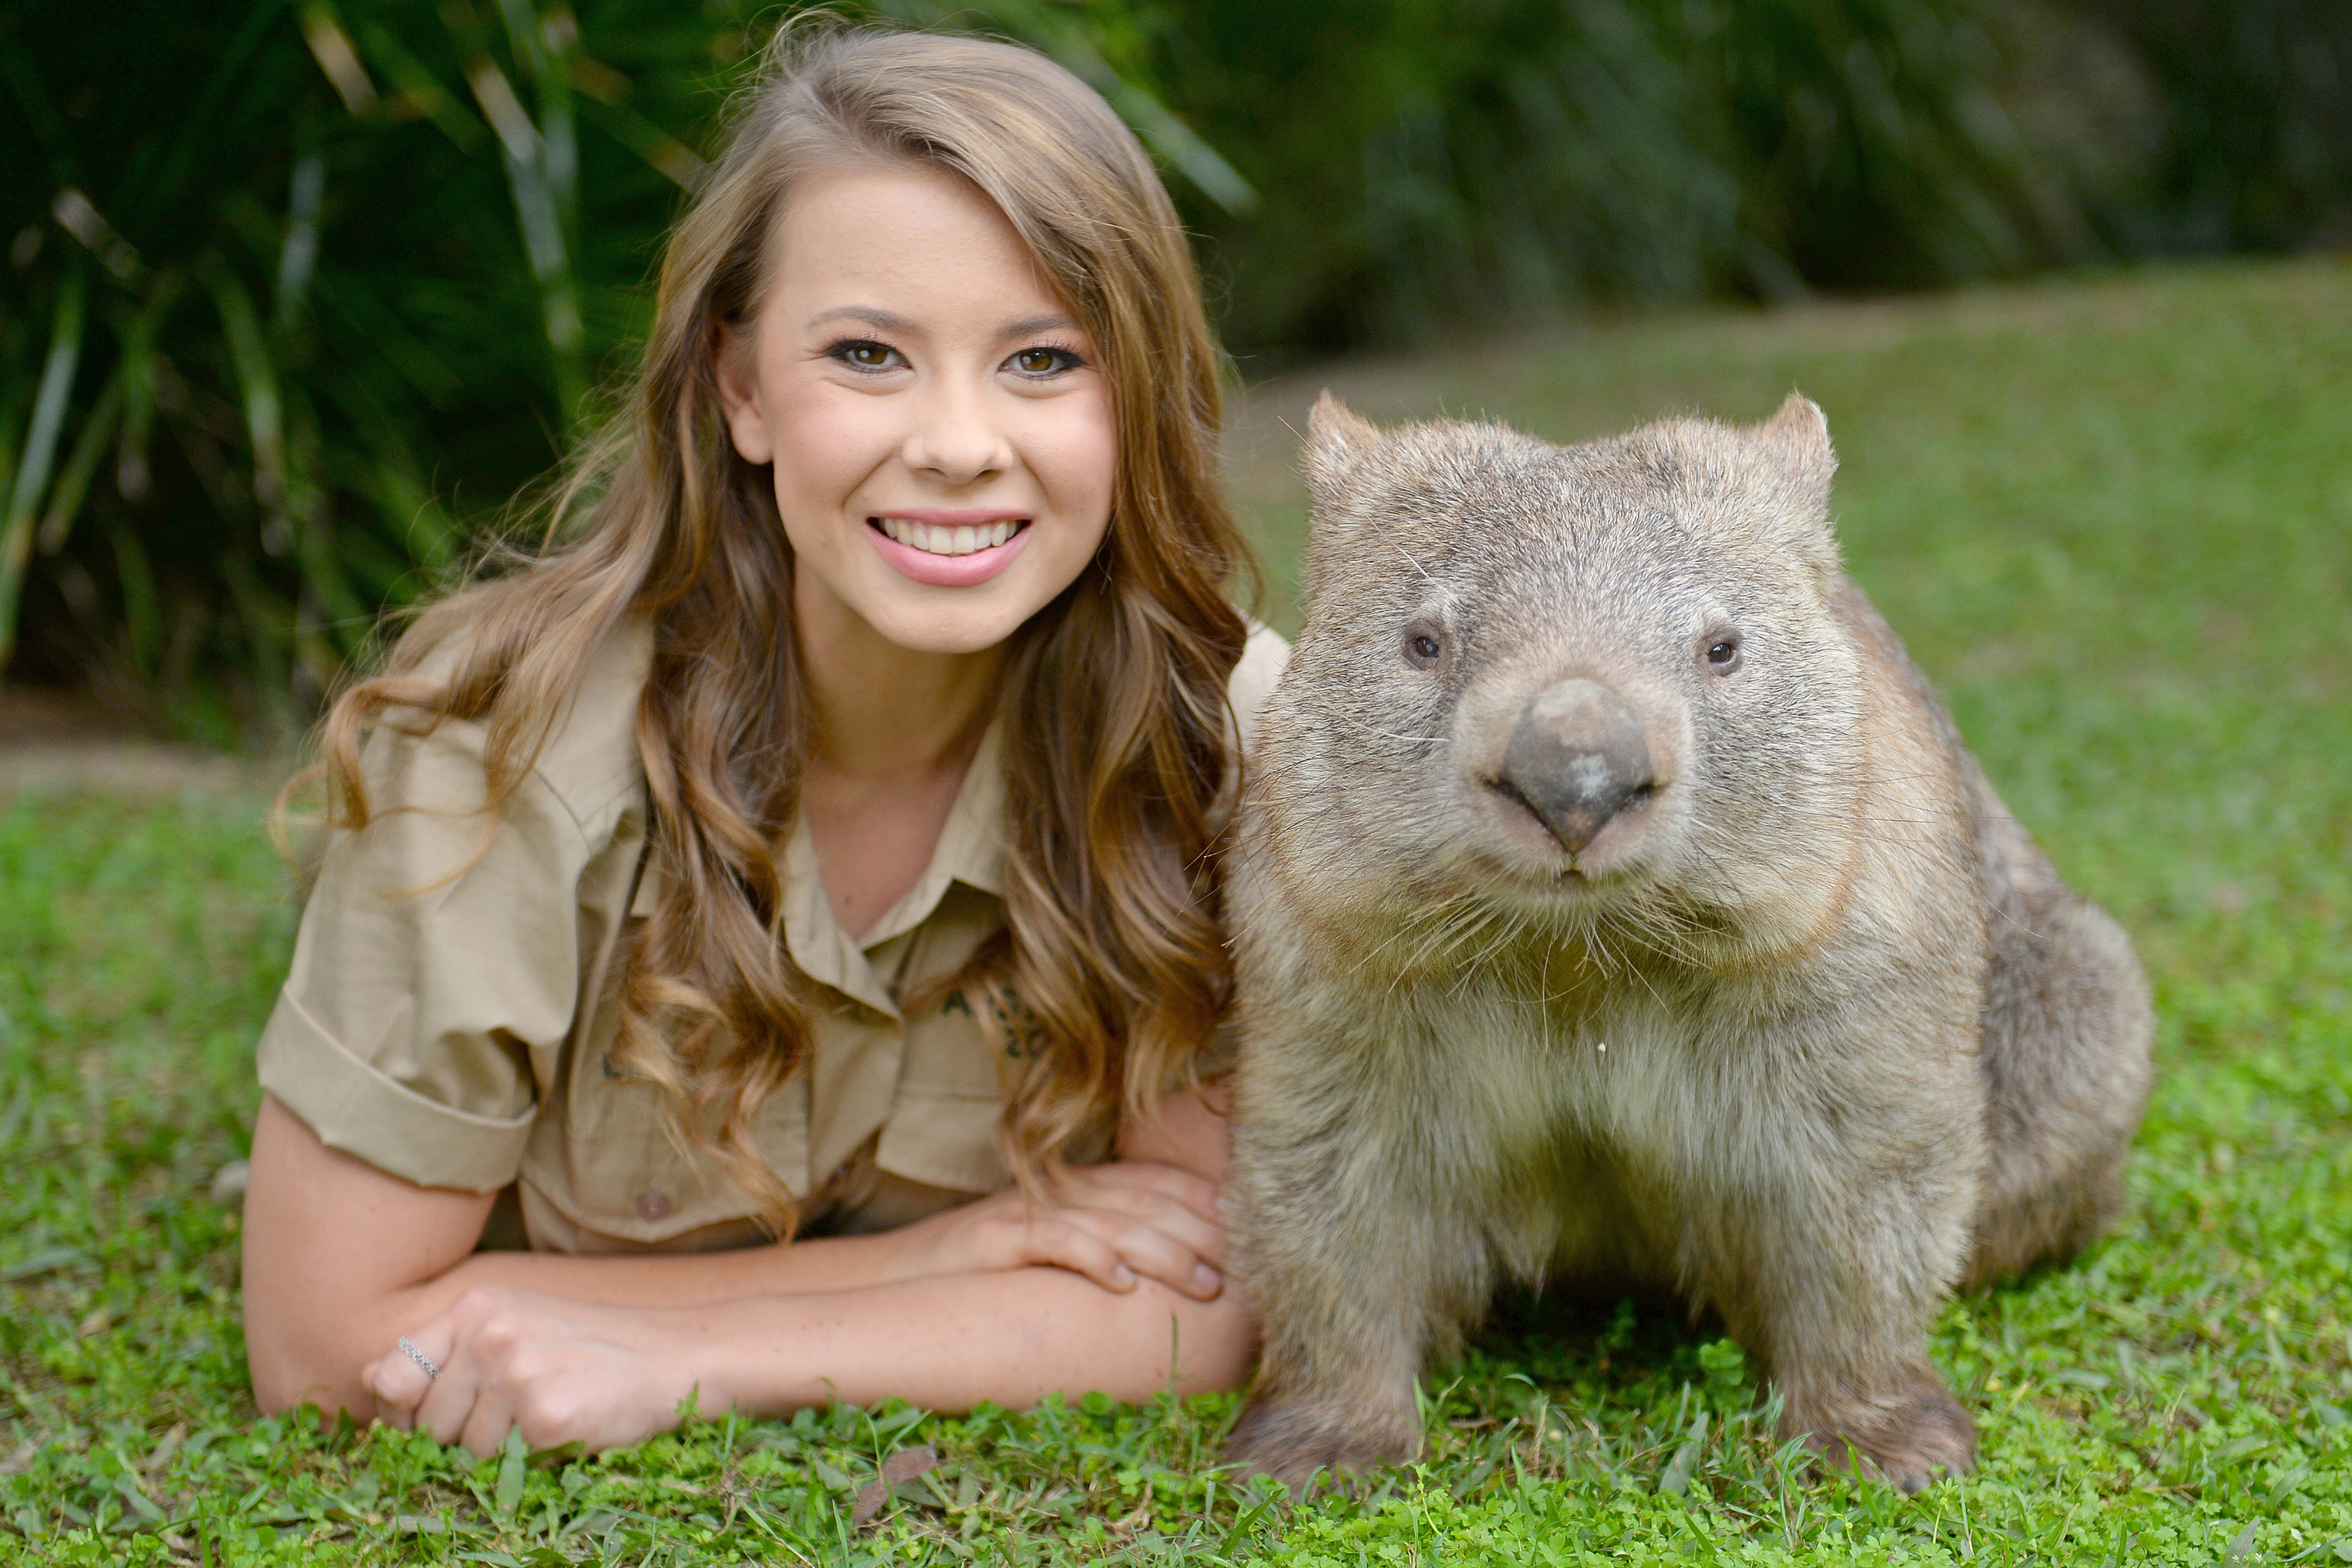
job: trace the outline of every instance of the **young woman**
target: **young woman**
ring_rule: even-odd
[[[967,38],[839,30],[791,36],[667,254],[653,332],[625,419],[552,503],[568,543],[433,606],[397,643],[389,670],[341,698],[325,731],[337,831],[305,912],[290,978],[264,1037],[244,1262],[249,1363],[259,1402],[373,1415],[487,1453],[518,1426],[532,1445],[628,1443],[674,1424],[681,1401],[760,1412],[895,1395],[940,1409],[1099,1389],[1124,1397],[1237,1385],[1255,1352],[1249,1309],[1224,1283],[1216,1201],[1225,1149],[1213,1051],[1226,986],[1214,854],[1252,715],[1285,656],[1227,597],[1244,552],[1214,485],[1218,374],[1184,237],[1148,158],[1097,94],[1030,51]]]

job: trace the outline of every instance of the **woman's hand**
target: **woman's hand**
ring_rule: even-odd
[[[441,1371],[436,1379],[396,1347],[363,1369],[362,1378],[376,1397],[378,1417],[404,1430],[423,1426],[441,1443],[461,1443],[478,1457],[491,1454],[517,1426],[535,1450],[580,1441],[593,1451],[633,1443],[677,1426],[678,1405],[695,1387],[688,1348],[689,1313],[635,1308],[604,1307],[501,1287],[476,1287],[411,1333],[409,1342]],[[717,1408],[707,1390],[702,1404]]]
[[[905,1228],[905,1275],[917,1276],[982,1272],[1047,1264],[1070,1270],[1113,1292],[1129,1292],[1146,1277],[1196,1300],[1213,1300],[1223,1288],[1224,1241],[1217,1213],[1218,1186],[1192,1170],[1150,1161],[1129,1160],[1101,1165],[1067,1168],[1055,1189],[1034,1205],[1016,1187],[962,1205]]]

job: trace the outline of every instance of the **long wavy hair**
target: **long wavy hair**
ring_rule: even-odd
[[[810,986],[783,949],[782,852],[795,820],[811,721],[795,653],[792,556],[766,469],[745,463],[724,435],[713,356],[721,328],[756,316],[780,211],[798,182],[845,165],[913,163],[952,172],[996,205],[1092,338],[1114,392],[1118,459],[1110,524],[1096,562],[1015,635],[998,696],[1011,811],[1004,826],[1007,921],[958,979],[979,988],[1010,1075],[1003,1136],[1012,1170],[1031,1190],[1118,1115],[1189,1079],[1225,1007],[1229,983],[1213,839],[1238,777],[1226,684],[1247,633],[1230,594],[1251,563],[1216,483],[1220,369],[1184,233],[1150,159],[1098,94],[1040,55],[1008,43],[836,26],[787,27],[740,105],[730,143],[669,239],[651,333],[622,413],[546,492],[540,548],[419,613],[375,677],[355,682],[331,705],[321,736],[331,822],[357,829],[371,816],[360,752],[372,727],[480,721],[491,822],[559,726],[593,650],[627,616],[651,624],[653,659],[636,717],[659,900],[633,946],[622,983],[619,1064],[667,1090],[673,1137],[712,1153],[782,1235],[794,1224],[793,1194],[751,1142],[753,1116],[810,1058]]]

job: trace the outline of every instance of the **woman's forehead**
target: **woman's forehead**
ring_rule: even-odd
[[[779,215],[766,284],[768,308],[781,311],[787,330],[814,329],[838,318],[887,331],[914,331],[984,326],[989,332],[1069,330],[1078,324],[1003,213],[968,181],[946,170],[912,163],[890,163],[830,170],[797,185]]]

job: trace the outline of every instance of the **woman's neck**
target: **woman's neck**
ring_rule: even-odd
[[[801,805],[828,900],[840,929],[858,939],[918,882],[928,866],[992,711],[995,683],[1003,662],[1001,647],[967,654],[920,652],[894,645],[829,594],[796,595],[798,649],[813,723],[803,774]]]
[[[1002,646],[965,654],[909,650],[888,641],[840,601],[825,594],[800,594],[795,605],[801,669],[813,720],[809,763],[836,777],[880,782],[925,773],[961,772],[976,748],[992,710],[996,681],[1003,661]]]

